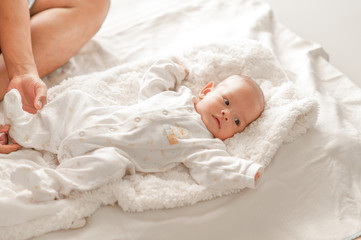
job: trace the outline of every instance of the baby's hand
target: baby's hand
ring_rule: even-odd
[[[260,172],[257,172],[255,176],[255,181],[257,181],[260,177],[261,176]]]
[[[14,143],[10,144],[8,142],[8,133],[10,129],[10,126],[8,125],[0,125],[0,153],[3,154],[7,154],[18,150],[22,147],[13,140],[11,141]]]
[[[188,68],[187,70],[183,65],[179,64],[184,70],[185,72],[185,76],[186,78],[189,74]]]
[[[7,145],[8,143],[8,138],[7,134],[2,132],[1,134],[0,132],[0,145]]]

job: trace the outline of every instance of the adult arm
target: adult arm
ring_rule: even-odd
[[[46,86],[39,77],[32,50],[31,39],[30,20],[30,16],[26,0],[2,0],[0,3],[0,43],[1,49],[5,62],[9,80],[9,84],[8,89],[17,88],[22,96],[24,110],[33,113],[42,108],[42,106],[46,104],[46,96],[47,90]]]

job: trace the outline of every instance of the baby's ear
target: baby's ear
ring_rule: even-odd
[[[209,82],[199,93],[199,98],[202,99],[210,92],[212,91],[215,85],[213,81]]]

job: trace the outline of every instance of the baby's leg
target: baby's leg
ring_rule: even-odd
[[[133,175],[135,172],[135,166],[129,159],[126,153],[118,149],[111,147],[107,147],[96,150],[86,155],[63,160],[56,169],[45,168],[37,169],[33,169],[26,166],[18,168],[11,176],[12,181],[16,184],[21,185],[32,192],[34,201],[40,201],[53,200],[63,196],[67,196],[71,190],[80,190],[82,191],[91,190],[110,182],[123,177],[127,171]]]
[[[42,122],[37,114],[34,115],[27,112],[22,109],[22,103],[20,94],[17,90],[13,89],[5,95],[4,104],[5,116],[5,122],[11,125],[11,128],[9,132],[10,136],[19,144],[24,147],[39,149],[47,149],[50,144],[50,135],[48,130],[43,126]]]
[[[5,118],[11,126],[10,133],[11,137],[19,144],[24,147],[33,148],[39,150],[46,150],[56,154],[61,141],[61,140],[74,130],[84,126],[84,120],[87,119],[86,113],[94,109],[95,113],[97,108],[104,107],[102,103],[86,94],[83,92],[74,90],[64,93],[51,102],[44,106],[42,110],[33,115],[26,112],[22,109],[21,97],[18,91],[14,89],[7,93],[4,100]]]
[[[11,120],[16,121],[20,121],[31,117],[31,114],[26,112],[22,109],[21,95],[20,94],[16,89],[13,89],[7,93],[4,102],[5,117],[5,121],[9,121]]]
[[[135,165],[129,160],[129,156],[123,151],[114,147],[104,147],[91,152],[89,154],[62,160],[56,170],[59,174],[63,176],[64,183],[69,182],[72,189],[83,190],[88,190],[96,188],[102,185],[123,177],[127,172],[131,174],[135,174]],[[60,192],[67,195],[71,189],[64,189]]]

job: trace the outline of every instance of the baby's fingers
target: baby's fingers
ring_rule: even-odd
[[[0,153],[3,154],[8,154],[15,151],[19,150],[22,147],[18,144],[12,144],[10,145],[0,145]]]
[[[8,135],[5,133],[1,132],[0,135],[0,145],[7,145],[8,143]]]
[[[18,144],[12,137],[11,139],[12,143],[17,144]]]
[[[186,68],[181,64],[178,65],[180,66],[184,69],[185,73],[185,77],[187,77],[189,74],[189,70]]]

